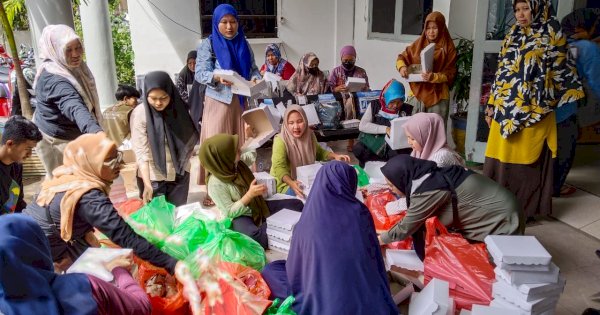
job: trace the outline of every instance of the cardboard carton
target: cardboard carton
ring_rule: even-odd
[[[419,294],[413,293],[413,296],[409,305],[409,315],[423,315],[427,314],[446,315],[449,308],[449,283],[445,281],[433,278]]]
[[[322,166],[319,162],[314,164],[297,167],[296,172],[296,176],[298,181],[299,181],[303,184],[305,196],[308,196],[310,190],[316,177],[317,173]]]
[[[316,109],[315,104],[311,103],[312,104],[307,104],[302,106],[306,114],[308,121],[308,126],[315,126],[320,124],[321,123]]]
[[[280,132],[281,128],[282,117],[283,117],[279,112],[279,111],[275,106],[262,103],[262,104],[259,105],[259,108],[264,108],[269,111],[271,115],[270,116],[272,125],[274,128],[276,132]]]
[[[385,259],[386,265],[388,270],[392,265],[408,269],[409,270],[424,272],[424,267],[423,263],[419,258],[414,250],[398,250],[386,249]]]
[[[266,81],[262,80],[255,84],[252,82],[247,80],[232,70],[215,69],[213,73],[218,76],[232,83],[231,87],[232,93],[249,97],[254,97],[261,94],[263,90],[268,88]]]
[[[516,304],[516,302],[527,303],[549,298],[558,299],[564,288],[565,283],[565,279],[561,278],[557,284],[534,284],[512,285],[500,277],[497,277],[497,281],[493,285],[493,293],[502,297]]]
[[[531,302],[527,302],[523,303],[519,301],[510,301],[503,297],[494,293],[493,296],[494,300],[498,300],[498,302],[489,305],[497,307],[503,305],[507,308],[511,306],[516,309],[522,314],[542,314],[550,310],[555,309],[558,302],[558,298],[551,298],[538,300]]]
[[[415,64],[407,66],[409,77],[408,75],[408,79],[400,78],[403,80],[409,82],[423,82],[422,73],[425,72],[432,72],[433,68],[433,60],[435,48],[435,43],[431,43],[422,50],[420,54],[421,64]]]
[[[242,151],[257,149],[277,134],[276,128],[279,127],[274,122],[274,120],[269,109],[264,107],[246,110],[242,115],[242,119],[252,128],[254,135],[253,137],[247,139],[242,148]]]
[[[551,263],[551,267],[549,271],[509,271],[496,267],[495,271],[496,275],[500,277],[512,285],[531,284],[547,283],[551,283],[556,284],[559,278],[559,268],[553,263]]]
[[[292,233],[290,232],[284,232],[267,227],[266,232],[269,238],[275,239],[279,242],[286,244],[291,244]]]
[[[501,263],[529,265],[549,265],[552,258],[548,252],[534,236],[520,236],[498,235],[489,235],[484,240],[490,253],[493,257],[496,264]]]
[[[410,116],[406,116],[402,117],[399,117],[392,120],[391,119],[390,134],[385,136],[385,140],[392,150],[404,149],[405,148],[410,148],[404,129],[402,128],[405,123],[410,119]]]
[[[272,250],[286,254],[288,253],[290,248],[289,244],[286,244],[276,239],[272,238],[268,236],[268,245],[270,250]]]
[[[266,172],[257,172],[259,173],[254,173],[255,178],[257,182],[257,184],[263,184],[267,187],[267,191],[263,194],[263,198],[267,198],[272,196],[277,192],[276,187],[276,179],[268,173]]]
[[[386,163],[387,162],[375,161],[370,161],[365,164],[365,165],[364,169],[368,176],[369,176],[369,180],[370,184],[386,184],[385,178],[382,172],[381,171],[381,167],[383,167]]]
[[[351,119],[349,120],[345,120],[341,122],[342,125],[344,129],[358,128],[360,124],[360,120],[356,119]]]
[[[345,84],[345,86],[350,93],[356,92],[360,91],[366,87],[366,80],[363,78],[351,77],[347,77]]]
[[[473,305],[472,310],[470,314],[473,315],[520,315],[519,311],[513,308],[507,308],[488,306],[477,305]]]
[[[272,215],[267,218],[267,227],[273,230],[276,230],[285,233],[291,233],[294,227],[299,220],[302,212],[298,212],[287,209],[283,209]]]
[[[95,276],[105,281],[109,282],[113,280],[114,276],[110,271],[106,269],[105,264],[121,256],[127,256],[132,254],[132,249],[99,248],[90,247],[75,261],[67,271],[67,273],[83,273]]]

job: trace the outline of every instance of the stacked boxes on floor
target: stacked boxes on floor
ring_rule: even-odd
[[[449,283],[439,279],[433,278],[420,293],[413,293],[411,297],[411,301],[409,305],[409,315],[450,315],[455,314],[455,307],[454,300],[449,295]]]
[[[565,284],[565,279],[560,276],[558,267],[551,262],[551,256],[535,237],[531,236],[487,236],[485,240],[488,250],[496,265],[496,281],[493,286],[493,300],[489,306],[510,309],[524,315],[553,314]]]
[[[287,254],[289,252],[293,230],[297,222],[298,222],[302,213],[286,209],[282,209],[273,215],[267,218],[267,232],[269,249]]]

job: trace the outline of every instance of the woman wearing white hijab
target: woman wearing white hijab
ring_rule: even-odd
[[[34,116],[34,121],[42,133],[44,139],[38,143],[37,151],[44,165],[48,178],[52,178],[52,171],[62,164],[63,151],[67,143],[85,133],[95,133],[104,131],[101,126],[102,118],[94,77],[83,59],[83,47],[80,39],[71,27],[64,25],[49,25],[44,28],[38,46],[41,62],[34,81],[34,87],[38,103]]]

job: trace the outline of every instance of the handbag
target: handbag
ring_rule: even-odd
[[[360,132],[358,139],[363,144],[371,151],[377,155],[383,157],[385,153],[387,146],[385,139],[386,134],[373,134],[362,132]]]

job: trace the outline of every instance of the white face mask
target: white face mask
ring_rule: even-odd
[[[378,115],[386,119],[391,120],[392,120],[399,117],[399,115],[397,114],[393,114],[385,112],[382,110],[380,110],[377,115]]]

